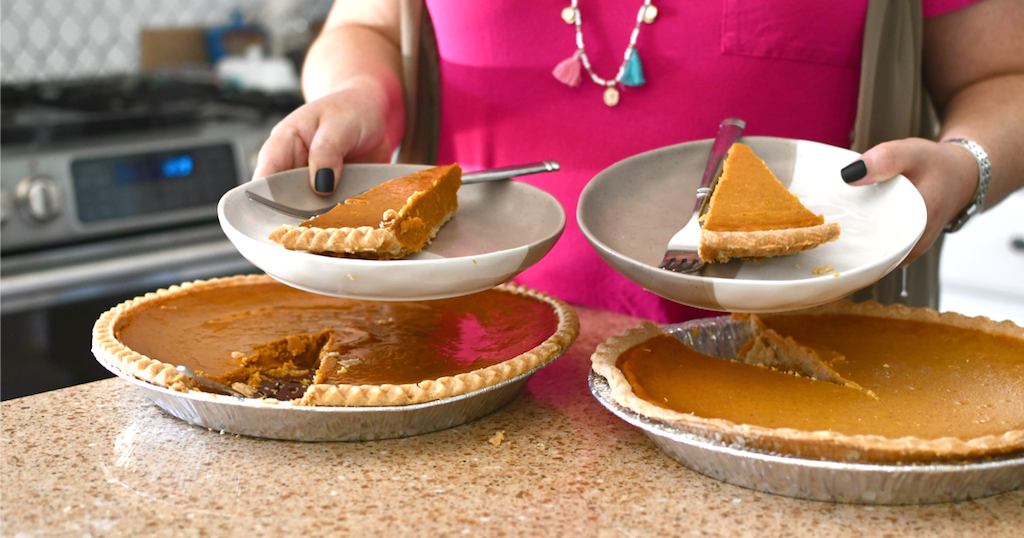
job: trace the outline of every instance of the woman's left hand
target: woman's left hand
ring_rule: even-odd
[[[927,212],[927,223],[922,236],[903,263],[907,264],[926,252],[954,218],[969,204],[977,188],[979,177],[978,163],[970,152],[955,144],[938,142],[917,138],[909,138],[878,144],[862,154],[861,159],[843,170],[843,179],[852,185],[868,185],[888,180],[900,174],[908,178],[917,188],[924,200]]]

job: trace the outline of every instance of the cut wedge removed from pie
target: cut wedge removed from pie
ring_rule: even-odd
[[[263,275],[235,277],[183,284],[125,302],[102,315],[94,326],[93,349],[98,359],[120,371],[146,381],[178,391],[200,390],[193,380],[178,372],[175,365],[185,365],[201,376],[215,380],[255,399],[274,398],[298,405],[337,406],[383,406],[416,404],[478,391],[523,374],[556,359],[576,338],[580,323],[569,305],[528,288],[506,285],[465,297],[417,302],[373,302],[316,295],[291,288]]]
[[[704,262],[725,262],[732,258],[759,258],[786,255],[814,248],[818,245],[838,239],[841,226],[836,222],[825,222],[823,215],[816,215],[805,207],[775,176],[764,162],[745,144],[735,142],[723,164],[723,170],[713,192],[707,212],[702,217],[702,229],[698,254]]]
[[[375,259],[388,259],[399,258],[419,251],[434,238],[441,226],[454,216],[458,206],[457,193],[461,185],[461,170],[456,163],[424,170],[385,182],[336,206],[328,212],[296,225],[283,225],[270,234],[270,239],[289,249]]]
[[[783,314],[737,316],[731,323],[746,325],[752,338],[739,348],[739,357],[718,358],[698,352],[648,322],[600,345],[592,357],[594,371],[608,379],[614,401],[645,416],[663,420],[691,433],[731,446],[810,459],[895,464],[974,461],[1024,454],[1024,329],[1013,324],[922,309],[843,301],[808,310]]]

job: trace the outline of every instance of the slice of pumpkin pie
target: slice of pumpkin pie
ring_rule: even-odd
[[[283,225],[270,234],[270,239],[289,249],[383,260],[397,258],[420,251],[436,234],[440,227],[454,215],[458,206],[457,193],[461,185],[461,170],[456,163],[419,171],[409,175],[391,180],[347,200],[327,212],[297,225]]]
[[[816,215],[805,207],[775,176],[764,162],[746,144],[734,143],[723,165],[723,170],[711,198],[708,210],[702,217],[702,229],[698,255],[705,262],[725,262],[732,258],[757,258],[786,255],[814,248],[821,244],[839,239],[840,223],[824,221],[823,215]]]

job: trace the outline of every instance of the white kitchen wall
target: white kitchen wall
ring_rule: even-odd
[[[0,0],[0,82],[5,83],[58,80],[135,73],[140,69],[140,31],[144,28],[212,27],[229,23],[232,11],[239,8],[247,20],[257,17],[268,2],[279,2],[285,0]],[[324,19],[331,5],[331,0],[294,0],[295,14],[309,21]]]
[[[940,309],[972,316],[982,315],[998,321],[1009,320],[1024,327],[1024,191],[1018,191],[999,204],[985,210],[982,215],[973,217],[959,232],[947,235],[943,247],[940,269]]]

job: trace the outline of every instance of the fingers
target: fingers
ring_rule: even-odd
[[[921,139],[910,138],[883,143],[872,148],[863,154],[860,159],[844,168],[841,173],[845,182],[852,185],[868,185],[885,181],[902,174],[916,187],[925,203],[927,215],[927,223],[922,236],[902,265],[906,264],[923,254],[943,232],[946,225],[969,201],[977,184],[977,167],[969,153],[955,146]]]
[[[323,196],[333,193],[340,179],[345,158],[350,153],[355,141],[351,139],[348,128],[329,118],[323,118],[310,144],[308,162],[310,173],[310,184],[314,192]]]
[[[310,181],[315,192],[324,196],[332,194],[340,180],[344,162],[379,163],[389,162],[391,157],[391,146],[386,136],[357,136],[352,129],[344,129],[345,125],[340,125],[336,122],[330,122],[321,125],[313,139],[309,153]],[[368,152],[364,147],[372,148]]]
[[[340,169],[337,175],[331,167],[323,167],[316,169],[310,168],[311,176],[311,182],[314,192],[323,195],[332,194],[337,185],[337,178],[340,178]]]
[[[259,152],[253,178],[260,178],[284,171],[305,166],[308,159],[307,145],[303,138],[301,129],[288,122],[287,117],[271,131],[270,135],[261,148]]]
[[[868,185],[888,180],[900,174],[910,177],[927,165],[927,156],[933,152],[935,143],[927,140],[910,138],[882,143],[873,147],[860,156],[861,158],[842,169],[841,175],[845,183],[856,185]]]
[[[321,102],[313,102],[302,106],[280,122],[272,131],[260,151],[253,177],[259,178],[283,171],[308,166],[310,170],[310,187],[319,194],[326,196],[334,191],[340,177],[344,158],[356,141],[350,133],[353,129],[346,126],[348,118]]]
[[[304,105],[290,114],[275,127],[260,151],[254,176],[259,177],[308,165],[310,189],[324,197],[334,192],[341,176],[344,162],[348,160],[367,162],[389,162],[391,149],[382,114],[374,113],[373,102],[355,91],[340,91]]]
[[[367,154],[360,156],[353,155],[349,160],[349,162],[367,163],[386,163],[391,161],[392,153],[391,145],[386,136],[378,145]]]

